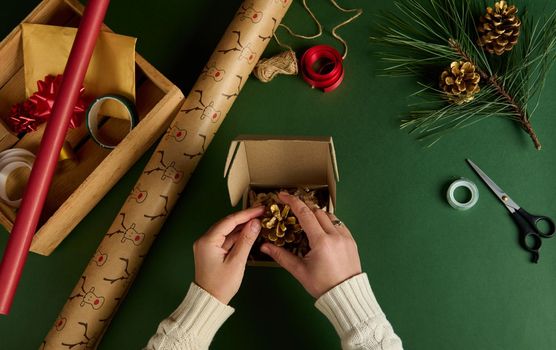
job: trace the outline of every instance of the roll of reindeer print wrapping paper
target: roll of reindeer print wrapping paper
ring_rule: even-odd
[[[178,198],[267,45],[270,41],[275,30],[288,9],[292,0],[247,0],[242,4],[167,132],[162,139],[136,184],[78,281],[50,331],[41,345],[41,349],[73,349],[96,348],[102,336],[126,294],[153,242]]]

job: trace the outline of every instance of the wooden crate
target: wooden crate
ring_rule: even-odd
[[[74,148],[79,160],[74,166],[59,165],[50,189],[38,228],[31,247],[31,251],[48,256],[104,196],[151,145],[158,139],[167,128],[183,101],[184,97],[182,92],[144,59],[136,53],[136,105],[140,121],[115,149],[110,151],[97,146],[89,136],[84,126],[76,129],[70,129],[66,138]],[[21,27],[17,26],[0,44],[0,120],[7,116],[12,105],[25,99]],[[77,27],[84,7],[78,0],[43,0],[22,22]],[[44,129],[43,125],[39,130],[19,138],[14,135],[0,131],[0,151],[10,147],[24,148],[36,153]],[[10,232],[17,213],[14,209],[0,202],[0,223]],[[120,133],[122,126],[115,118],[101,126],[111,132]],[[105,25],[103,31],[111,31]]]

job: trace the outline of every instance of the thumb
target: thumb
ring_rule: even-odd
[[[244,263],[246,262],[250,251],[259,234],[261,227],[260,221],[257,219],[251,219],[242,229],[237,240],[232,249],[230,253],[230,259],[234,260],[238,259]]]
[[[285,269],[297,279],[299,279],[300,267],[303,267],[302,262],[300,258],[292,253],[281,247],[278,247],[270,243],[266,243],[261,246],[261,251],[266,254],[273,258],[277,263]]]

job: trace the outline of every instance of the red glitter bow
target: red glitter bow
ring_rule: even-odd
[[[8,123],[13,130],[17,133],[36,131],[38,126],[47,120],[51,114],[53,105],[62,80],[62,75],[54,76],[49,75],[43,80],[37,81],[38,91],[32,95],[29,99],[22,103],[15,104],[11,109],[10,117],[8,119]],[[80,90],[80,94],[70,121],[70,128],[77,128],[81,123],[84,117],[85,111],[85,102],[83,96],[84,90],[83,86]]]

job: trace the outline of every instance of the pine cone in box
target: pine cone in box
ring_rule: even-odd
[[[277,195],[279,191],[275,192],[268,192],[255,193],[252,189],[249,193],[249,200],[250,206],[264,205],[266,209],[261,220],[261,233],[257,241],[256,246],[260,246],[261,243],[267,242],[283,247],[294,254],[299,256],[303,256],[308,253],[310,249],[307,237],[291,210],[289,206],[281,202]],[[290,194],[299,197],[309,208],[317,208],[321,207],[326,208],[324,200],[318,198],[324,194],[315,190],[303,188],[285,190]]]
[[[290,212],[290,207],[285,204],[274,203],[268,206],[261,223],[261,236],[266,240],[278,246],[283,246],[287,243],[297,243],[301,240],[303,231],[301,227],[297,222],[297,218],[292,214]]]
[[[475,67],[471,62],[465,61],[455,61],[451,63],[450,68],[442,72],[440,79],[440,86],[451,101],[457,104],[462,104],[470,101],[474,99],[474,95],[480,91],[479,83],[480,81],[480,75],[475,71]]]
[[[518,8],[514,5],[508,5],[506,1],[500,1],[495,3],[494,9],[487,6],[486,14],[481,17],[478,29],[479,36],[478,41],[478,45],[491,54],[502,55],[505,51],[509,51],[517,44],[520,31],[521,21],[517,16]]]

